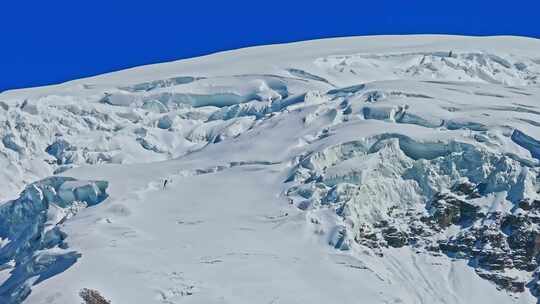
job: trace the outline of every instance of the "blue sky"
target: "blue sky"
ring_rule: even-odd
[[[48,1],[4,0],[0,5],[0,90],[50,84],[140,65],[196,56],[224,50],[256,45],[340,36],[387,34],[436,33],[475,35],[518,35],[540,38],[540,0],[491,1],[476,0],[432,1],[417,0],[399,1],[372,0],[368,1],[268,1],[176,1],[156,0],[150,1],[54,0]]]

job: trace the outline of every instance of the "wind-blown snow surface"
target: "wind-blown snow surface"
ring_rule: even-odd
[[[78,303],[82,288],[94,289],[115,303],[535,303],[540,291],[538,287],[540,184],[540,40],[514,37],[384,36],[331,39],[243,49],[193,59],[136,68],[53,86],[0,93],[0,165],[0,290],[1,303]]]

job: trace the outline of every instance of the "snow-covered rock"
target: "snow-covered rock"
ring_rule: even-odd
[[[122,71],[47,87],[0,93],[0,270],[0,299],[2,303],[78,303],[81,296],[99,295],[116,303],[358,303],[533,303],[540,297],[540,104],[540,41],[515,37],[470,37],[426,35],[340,38],[252,48]]]

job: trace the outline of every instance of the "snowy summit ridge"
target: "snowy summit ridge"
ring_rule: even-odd
[[[52,86],[2,92],[0,100],[0,303],[76,303],[104,297],[111,303],[531,303],[538,302],[540,291],[540,40],[516,37],[470,37],[422,35],[337,38],[242,49],[191,59],[130,69]]]

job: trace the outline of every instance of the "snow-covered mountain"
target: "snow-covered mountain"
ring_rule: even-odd
[[[514,37],[472,37],[423,35],[340,38],[242,49],[186,60],[140,67],[53,86],[3,92],[0,96],[0,303],[100,303],[98,294],[115,303],[537,303],[540,290],[540,40]]]

